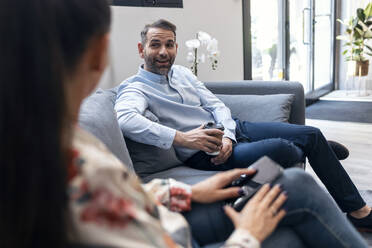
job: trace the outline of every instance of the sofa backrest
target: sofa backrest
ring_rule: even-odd
[[[79,117],[79,123],[80,127],[94,135],[104,143],[111,152],[125,164],[129,168],[133,171],[133,165],[125,142],[117,121],[116,112],[115,114],[114,106],[116,99],[117,88],[114,88],[109,90],[105,90],[99,89],[89,97],[85,99],[81,107]]]
[[[304,125],[305,123],[305,104],[304,91],[303,87],[300,83],[296,82],[288,81],[265,81],[243,80],[245,81],[223,82],[205,82],[206,87],[210,90],[215,94],[243,95],[260,95],[283,94],[292,94],[295,96],[293,101],[291,105],[291,109],[289,119],[289,123]]]
[[[215,95],[230,109],[232,117],[247,121],[254,122],[288,122],[290,117],[291,109],[291,105],[294,100],[294,95],[292,94],[257,95],[242,95],[220,94]]]

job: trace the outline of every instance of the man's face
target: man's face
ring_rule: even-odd
[[[176,55],[178,46],[176,42],[174,33],[171,31],[158,28],[150,28],[147,33],[147,40],[146,44],[139,43],[138,47],[141,58],[143,58],[145,62],[144,67],[145,70],[158,74],[167,75],[169,71],[175,60]]]

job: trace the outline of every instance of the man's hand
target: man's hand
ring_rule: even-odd
[[[222,141],[221,140],[224,133],[223,131],[216,129],[203,129],[203,126],[199,126],[201,127],[185,132],[177,131],[174,140],[173,144],[185,147],[196,150],[200,150],[206,152],[214,152],[220,150],[222,145]]]
[[[234,169],[225,172],[221,172],[203,181],[192,186],[192,192],[191,199],[196,202],[203,203],[210,203],[230,198],[239,197],[239,193],[240,187],[233,187],[223,188],[228,185],[233,181],[237,179],[243,174],[251,175],[256,171],[253,169]]]
[[[230,139],[225,137],[225,138],[222,139],[222,147],[219,154],[215,157],[211,159],[211,162],[216,165],[219,165],[225,163],[232,153],[232,142]]]

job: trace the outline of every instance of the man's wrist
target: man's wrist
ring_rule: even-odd
[[[223,141],[228,142],[231,146],[233,144],[233,140],[232,140],[228,137],[223,137]]]
[[[180,145],[184,144],[185,137],[184,136],[185,134],[181,131],[176,131],[176,132],[173,143],[175,145]]]
[[[225,129],[224,131],[224,135],[223,137],[225,138],[229,138],[232,142],[233,144],[237,143],[235,135],[235,133],[228,129]]]

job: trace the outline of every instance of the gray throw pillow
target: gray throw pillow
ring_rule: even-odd
[[[125,137],[125,140],[131,157],[136,174],[143,178],[152,174],[159,172],[178,166],[183,163],[177,158],[173,145],[169,150],[162,149],[158,147],[137,142]],[[144,114],[145,117],[154,122],[159,122],[159,120],[150,110],[146,110]]]
[[[158,172],[160,172],[177,166],[183,163],[177,158],[173,145],[169,150],[162,149],[158,147],[137,142],[130,139],[129,138],[125,138],[126,143],[132,160],[134,169],[137,175],[138,175],[142,178]]]
[[[220,100],[224,102],[227,107],[231,110],[232,117],[251,122],[288,122],[290,114],[291,109],[291,105],[294,100],[294,94],[285,94],[263,95],[225,95],[219,94],[215,96],[217,96]]]
[[[129,168],[133,171],[133,166],[123,137],[117,121],[116,113],[114,109],[114,105],[116,98],[116,88],[109,90],[105,90],[99,89],[93,94],[86,99],[84,101],[80,109],[79,122],[80,127],[94,135],[105,144],[112,153],[117,157]]]

